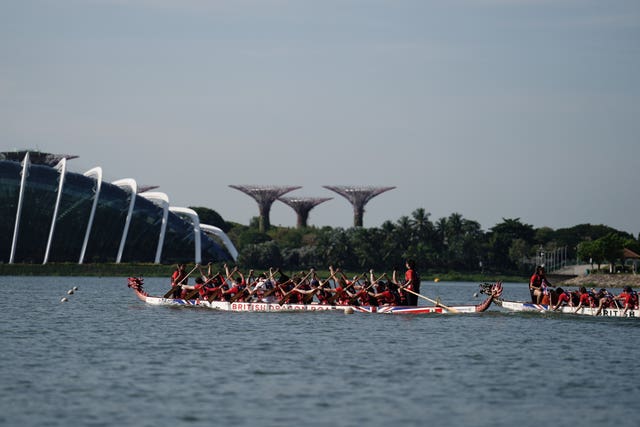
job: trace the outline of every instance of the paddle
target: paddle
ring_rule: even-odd
[[[263,298],[267,297],[280,290],[282,290],[283,286],[293,282],[293,279],[283,273],[280,268],[276,269],[275,272],[270,267],[270,280],[273,285],[273,287],[265,292],[262,297]],[[274,273],[279,271],[280,275],[278,280],[274,280]],[[281,282],[279,282],[284,279],[287,279]],[[309,276],[307,274],[305,277]]]
[[[237,285],[232,277],[238,270],[237,266],[230,272],[226,264],[224,266],[226,274],[226,278],[224,277],[222,278],[222,282],[221,286],[223,286],[228,283],[229,289],[226,291],[221,287],[220,292],[220,296],[224,301],[224,295],[229,294],[233,288],[238,286]],[[240,275],[241,283],[244,282],[244,277],[241,272]],[[241,291],[237,291],[234,297],[241,293]]]
[[[240,292],[233,297],[229,302],[235,302],[241,297],[245,296],[247,300],[257,292],[258,288],[254,286],[254,290],[250,290],[251,285],[255,285],[259,280],[252,283],[248,283],[253,276],[253,270],[250,270],[249,274],[249,278],[246,287]],[[279,287],[290,282],[290,279],[289,279],[282,283],[276,285],[274,278],[274,272],[273,268],[269,268],[269,280],[274,284],[273,288],[268,290],[263,294],[263,298],[268,296],[277,291]],[[276,272],[280,270],[278,269]]]
[[[262,298],[265,298],[275,293],[283,287],[281,286],[283,286],[292,282],[292,279],[289,279],[282,283],[275,283],[272,288],[267,290],[262,296]]]
[[[627,310],[626,306],[622,307],[621,306],[619,302],[618,303],[618,299],[614,294],[613,298],[614,304],[615,302],[616,309],[621,310],[621,309],[623,310],[622,314],[625,315]]]
[[[366,273],[363,273],[355,278],[353,281],[343,288],[342,287],[342,292],[344,292],[355,284],[360,280],[361,280],[363,276],[366,276]],[[327,304],[333,304],[337,298],[341,297],[340,292],[336,291],[333,296],[332,296],[327,300]],[[343,273],[343,280],[346,281],[346,275],[345,277]]]
[[[198,294],[198,289],[194,289],[187,293],[183,299],[188,300],[192,299],[194,297]]]
[[[196,287],[198,286],[197,279],[196,280],[196,284],[194,289],[187,293],[186,293],[184,298],[182,299],[188,300],[192,299],[194,297],[198,294],[198,289],[195,288]],[[203,273],[201,268],[199,269],[201,277],[206,277]],[[208,283],[209,283],[209,280],[208,280],[201,285],[203,286]],[[209,262],[209,269],[211,264]]]
[[[413,291],[403,286],[398,286],[400,287],[405,291],[413,294],[430,302],[451,312],[452,313],[459,313],[459,310],[456,309],[452,307],[449,307],[443,304],[436,300],[431,299],[423,295]]]
[[[310,270],[310,272],[306,274],[294,288],[290,291],[284,294],[283,296],[278,302],[279,305],[283,305],[291,294],[295,292],[300,286],[304,284],[309,275],[310,275],[314,272]]]
[[[172,283],[172,286],[170,290],[164,295],[164,298],[168,298],[172,295],[175,290],[176,287],[181,286],[182,282],[188,278],[198,267],[199,269],[199,264],[195,264],[197,265],[183,278],[176,284],[174,286]]]
[[[199,291],[200,288],[194,288],[191,292],[187,293],[184,298],[185,300],[189,300],[198,295]],[[205,278],[211,274],[211,267],[212,263],[210,261],[207,265],[208,267],[208,271],[206,276],[202,271],[201,265],[197,264],[196,267],[199,269],[201,277]],[[205,286],[213,280],[216,276],[213,276],[205,281],[202,285],[201,287]],[[197,283],[196,286],[198,285]]]
[[[253,278],[253,270],[250,270],[247,279],[245,283],[245,287],[230,299],[230,303],[236,302],[237,300],[246,295],[248,297],[247,298],[252,295],[252,293],[249,289],[251,278]],[[240,272],[241,276],[243,275]],[[244,279],[243,277],[243,281],[244,283]]]
[[[334,271],[325,281],[319,280],[317,281],[319,282],[317,286],[312,290],[312,292],[306,295],[303,302],[304,304],[308,304],[312,301],[315,294],[317,292],[323,289],[326,283],[333,278],[334,280],[335,278],[335,273]],[[316,277],[315,275],[315,271],[311,270],[314,272],[314,277]]]
[[[210,278],[205,282],[202,284],[202,288],[208,284],[217,277],[220,276],[224,283],[225,279],[222,277],[221,272]],[[190,292],[190,293],[186,295],[184,299],[188,300],[194,297],[199,293],[199,289],[195,289]],[[227,280],[237,271],[237,267],[229,274],[229,269],[226,269],[227,273]]]
[[[213,302],[218,296],[222,296],[223,288],[224,285],[226,280],[222,274],[220,273],[217,274],[209,280],[213,280],[217,277],[220,277],[221,282],[219,286],[213,288],[213,290],[211,294],[207,299],[209,302]]]
[[[247,298],[251,296],[252,294],[252,292],[248,290],[248,286],[250,285],[246,285],[244,288],[231,298],[229,302],[233,303],[234,302],[235,302],[246,294]]]
[[[383,279],[387,274],[383,273],[379,278],[374,280],[374,277],[372,272],[370,272],[371,278],[370,276],[371,281],[370,284],[365,287],[364,290],[366,292],[375,284],[379,281]],[[357,301],[358,297],[358,294],[357,294],[351,298],[349,302],[349,305],[353,305],[353,303]]]

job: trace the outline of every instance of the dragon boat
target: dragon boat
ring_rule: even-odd
[[[554,310],[552,305],[544,304],[538,304],[530,302],[520,301],[505,300],[498,296],[494,301],[496,305],[513,312],[555,313],[588,316],[609,317],[620,317],[640,319],[640,308],[626,310],[622,307],[610,307],[604,308],[598,313],[598,307],[582,307],[576,311],[577,306],[565,305]],[[491,292],[492,284],[482,284],[480,292],[486,294]]]
[[[595,316],[598,310],[598,307],[582,307],[576,311],[577,307],[569,306],[564,306],[560,307],[556,310],[553,309],[553,306],[528,302],[502,300],[496,299],[495,304],[507,310],[517,312],[526,312],[553,313]],[[610,308],[603,308],[598,315],[600,317],[617,317],[640,318],[640,309],[626,310],[622,308]]]
[[[128,281],[128,287],[132,289],[140,300],[150,305],[188,307],[199,307],[232,312],[285,312],[334,311],[352,313],[406,314],[459,314],[478,313],[486,311],[495,299],[500,297],[502,293],[502,285],[499,281],[485,291],[488,296],[484,301],[476,305],[446,306],[442,305],[424,306],[368,306],[346,305],[325,305],[316,303],[304,304],[295,304],[272,302],[245,302],[209,301],[205,299],[192,299],[166,298],[162,296],[150,296],[144,289],[143,278],[131,277]]]

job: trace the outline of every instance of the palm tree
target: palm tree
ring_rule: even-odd
[[[410,219],[410,223],[419,239],[424,240],[430,239],[433,231],[433,225],[429,219],[430,213],[426,212],[424,208],[419,208],[412,212],[412,218]]]

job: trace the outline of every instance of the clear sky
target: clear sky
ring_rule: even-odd
[[[321,185],[377,185],[398,187],[373,199],[367,206],[363,225],[375,227],[424,207],[433,221],[456,212],[488,229],[506,218],[519,218],[525,223],[557,229],[584,223],[604,224],[638,235],[640,224],[640,0],[456,0],[438,1],[380,0],[9,0],[0,2],[0,150],[29,148],[81,156],[70,163],[71,170],[82,172],[100,164],[109,180],[134,177],[140,185],[158,185],[175,206],[205,206],[217,210],[225,219],[246,224],[258,211],[254,201],[228,184],[301,185],[292,195],[335,198],[312,209],[309,224],[349,227],[353,222],[349,202]],[[295,226],[295,213],[279,201],[272,208],[271,223]]]

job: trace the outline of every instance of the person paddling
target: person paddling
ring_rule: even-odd
[[[186,271],[186,264],[182,263],[179,263],[173,273],[171,277],[171,298],[180,298],[182,293],[182,285],[186,285],[188,280],[188,275]]]
[[[378,306],[396,306],[396,299],[390,288],[390,282],[388,286],[384,281],[381,280],[377,282],[376,291],[378,291],[371,296],[376,299]]]
[[[571,300],[570,294],[569,293],[564,291],[561,287],[558,287],[555,291],[556,298],[555,302],[556,303],[550,307],[554,311],[558,310],[561,307],[565,305],[569,305]]]
[[[232,286],[227,290],[222,289],[221,294],[224,299],[231,302],[234,301],[243,301],[244,292],[246,287],[246,283],[242,274],[243,273],[238,272],[239,276],[232,280]]]
[[[531,297],[532,303],[537,304],[541,304],[544,293],[544,287],[552,286],[547,279],[544,267],[540,265],[536,267],[536,270],[530,279],[529,286]]]
[[[588,307],[592,307],[594,306],[593,299],[592,295],[587,291],[586,287],[582,286],[579,290],[580,294],[579,301],[578,305],[574,311],[574,313],[577,313],[580,309]]]
[[[626,315],[627,311],[636,309],[638,305],[638,296],[636,292],[629,286],[625,286],[622,291],[618,296],[614,297],[614,300],[622,300],[623,304],[623,315]]]

